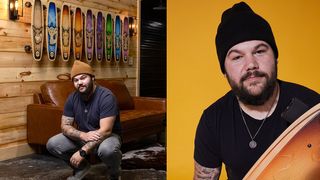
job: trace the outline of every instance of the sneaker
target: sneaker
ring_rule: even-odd
[[[82,169],[78,169],[74,170],[73,176],[70,176],[66,179],[69,180],[80,180],[84,178],[88,173],[90,170],[90,165],[88,162],[85,167]]]

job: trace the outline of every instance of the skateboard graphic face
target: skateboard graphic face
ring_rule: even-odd
[[[121,58],[121,45],[122,47],[121,40],[121,21],[120,16],[117,15],[115,21],[115,34],[114,32],[115,36],[115,59],[117,63],[119,63]]]
[[[44,31],[43,20],[43,9],[42,4],[40,0],[35,0],[34,3],[32,13],[32,20],[31,22],[32,30],[31,34],[32,40],[33,58],[37,61],[40,61],[42,57],[43,49],[43,45],[44,39],[43,41],[44,34],[43,36]]]
[[[105,46],[106,52],[106,57],[107,61],[111,61],[112,59],[113,43],[113,20],[111,14],[107,14],[106,23],[106,48]]]
[[[97,13],[96,28],[96,41],[95,39],[96,45],[96,59],[99,61],[101,61],[103,57],[103,48],[104,50],[103,45],[104,41],[103,40],[103,28],[104,30],[103,26],[104,26],[103,20],[103,16],[101,12],[100,11]]]
[[[122,47],[123,51],[123,62],[127,63],[126,62],[128,61],[129,51],[129,21],[128,17],[126,17],[124,18],[123,29],[123,49]]]
[[[70,56],[70,52],[71,30],[71,26],[70,11],[69,6],[65,5],[62,6],[61,23],[60,33],[61,39],[61,52],[62,58],[64,61],[68,61]]]
[[[54,61],[56,57],[58,32],[57,25],[57,11],[56,6],[54,2],[49,2],[47,16],[47,45],[48,57],[50,61]]]
[[[92,12],[89,8],[89,10],[87,10],[86,19],[86,35],[85,33],[86,39],[85,37],[86,55],[87,61],[92,61],[93,57],[94,47],[94,21]]]
[[[74,56],[76,60],[81,60],[82,55],[83,37],[83,20],[81,8],[77,7],[74,14],[73,29],[73,46]]]

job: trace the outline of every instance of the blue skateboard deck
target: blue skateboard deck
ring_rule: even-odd
[[[122,34],[121,27],[121,20],[119,15],[117,15],[115,19],[115,28],[114,32],[115,40],[115,49],[114,47],[115,51],[115,60],[118,64],[120,62],[121,56],[121,45],[122,47],[121,38]]]
[[[57,14],[57,10],[56,5],[54,2],[50,1],[48,5],[47,12],[47,46],[48,58],[50,61],[54,61],[56,59],[57,51],[57,45],[58,31]]]

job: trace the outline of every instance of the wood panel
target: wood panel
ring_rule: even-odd
[[[34,153],[33,149],[28,145],[26,140],[21,140],[23,141],[20,141],[4,145],[0,145],[0,161],[9,159],[26,155]]]
[[[68,75],[70,72],[71,68],[67,67],[57,67],[35,68],[37,67],[16,68],[12,67],[8,68],[2,68],[1,66],[0,71],[0,82],[14,82],[37,81],[58,80],[58,75]],[[125,79],[131,77],[129,78],[134,78],[136,75],[136,69],[134,68],[124,68],[114,67],[104,68],[98,67],[93,69],[96,76],[96,78],[121,78]]]
[[[18,37],[12,36],[14,37],[4,36],[0,36],[0,48],[2,52],[25,52],[24,48],[26,44],[27,45],[31,45],[31,38],[27,37]]]
[[[21,111],[23,112],[16,112],[10,113],[0,114],[0,130],[6,129],[14,127],[25,126],[26,124],[26,111]],[[0,142],[1,145],[3,143],[1,142]],[[0,132],[1,134],[1,130]]]
[[[31,95],[36,92],[40,92],[40,85],[44,82],[25,82],[21,83],[0,83],[0,98],[15,97],[22,96]]]
[[[0,114],[9,113],[17,112],[26,111],[26,107],[28,103],[29,104],[33,103],[33,96],[31,95],[29,96],[24,96],[9,98],[0,98]]]
[[[27,135],[26,134],[26,126],[19,126],[17,127],[9,128],[5,129],[1,129],[0,132],[0,145],[2,145],[6,144],[23,140],[26,140]]]

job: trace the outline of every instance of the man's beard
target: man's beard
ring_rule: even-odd
[[[239,100],[245,104],[250,105],[263,105],[272,95],[276,86],[277,78],[277,65],[275,65],[274,71],[271,72],[271,77],[269,77],[266,73],[259,71],[254,71],[252,72],[250,71],[243,76],[241,77],[239,85],[237,83],[230,79],[230,78],[227,73],[226,76],[231,87],[236,96],[240,99]],[[265,77],[267,81],[262,90],[260,94],[254,95],[253,95],[249,92],[247,88],[244,87],[243,83],[249,76],[253,75],[256,77]]]
[[[90,81],[87,86],[85,91],[84,92],[80,92],[79,88],[84,86],[80,86],[77,88],[77,92],[80,93],[80,96],[82,100],[87,101],[89,100],[89,98],[93,91],[93,81],[91,78]]]

